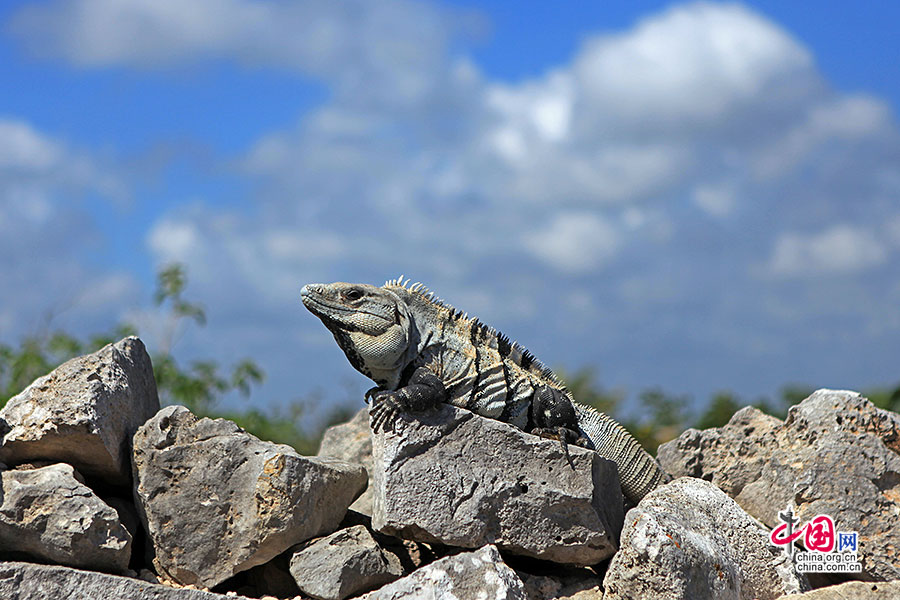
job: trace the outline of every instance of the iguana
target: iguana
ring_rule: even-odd
[[[377,384],[364,395],[372,404],[370,412],[373,431],[391,427],[400,412],[420,412],[444,402],[512,425],[527,432],[559,439],[568,455],[566,442],[586,447],[617,463],[624,496],[635,505],[647,492],[669,479],[656,462],[621,425],[605,414],[574,402],[566,387],[529,352],[494,329],[439,300],[420,283],[412,284],[400,277],[380,287],[355,283],[307,284],[301,290],[302,303],[326,325],[353,366]]]

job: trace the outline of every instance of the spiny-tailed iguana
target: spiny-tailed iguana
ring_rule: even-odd
[[[495,330],[440,301],[420,283],[411,285],[400,278],[387,282],[383,287],[343,282],[305,285],[301,292],[303,304],[327,326],[353,366],[378,385],[366,392],[366,400],[372,399],[372,429],[390,428],[400,411],[421,412],[445,402],[480,415],[509,423],[527,432],[560,439],[566,451],[566,441],[590,448],[617,464],[624,496],[636,504],[645,494],[669,478],[623,427],[605,414],[574,402],[566,387],[529,352]]]

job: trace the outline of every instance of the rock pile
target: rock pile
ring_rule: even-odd
[[[779,512],[792,504],[802,524],[821,514],[831,516],[840,529],[858,532],[859,558],[863,571],[858,577],[870,581],[900,580],[900,415],[878,408],[855,392],[820,390],[790,409],[784,422],[748,406],[737,412],[726,426],[704,431],[690,429],[674,440],[660,447],[658,454],[662,467],[675,476],[684,475],[708,480],[735,499],[741,507],[768,527],[779,526]]]
[[[700,432],[691,429],[659,451],[664,468],[680,478],[652,492],[626,515],[615,465],[592,452],[571,446],[569,461],[558,444],[452,407],[399,420],[392,431],[372,435],[365,412],[327,432],[318,457],[301,456],[288,446],[261,441],[227,420],[199,418],[179,405],[160,408],[149,358],[140,340],[132,337],[68,362],[38,380],[0,409],[0,599],[113,598],[136,600],[207,600],[245,597],[321,599],[481,598],[548,599],[691,598],[775,599],[791,593],[797,598],[888,598],[900,585],[900,532],[900,418],[851,393],[820,391],[793,409],[784,423],[748,408],[738,412],[726,427]],[[790,503],[803,523],[819,513],[831,515],[841,528],[858,531],[861,572],[842,577],[864,580],[814,590],[784,548],[771,545],[768,535]],[[840,578],[817,578],[813,585],[838,583]]]

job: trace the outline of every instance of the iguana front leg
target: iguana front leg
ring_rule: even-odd
[[[407,385],[396,390],[387,390],[377,387],[371,389],[366,392],[365,397],[367,402],[371,399],[370,417],[372,429],[376,434],[380,430],[389,430],[393,428],[393,424],[401,412],[420,412],[434,408],[447,400],[448,395],[444,384],[432,371],[425,367],[418,367],[411,376]]]
[[[562,391],[546,386],[539,386],[534,393],[531,406],[531,421],[533,425],[529,432],[545,438],[558,439],[567,461],[574,468],[568,449],[568,444],[572,443],[579,446],[588,447],[585,441],[581,436],[574,407],[568,397]]]

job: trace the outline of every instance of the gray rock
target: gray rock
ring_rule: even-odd
[[[154,565],[160,575],[178,583],[210,588],[237,573],[270,560],[293,545],[336,529],[347,509],[367,484],[364,468],[333,460],[299,456],[290,446],[262,442],[226,419],[199,419],[184,407],[173,406],[162,409],[134,435],[134,471],[136,504],[155,551]]]
[[[398,558],[392,554],[384,552],[364,525],[355,525],[309,543],[297,551],[291,559],[290,570],[298,586],[303,593],[321,600],[341,600],[375,589],[404,575],[403,569]]]
[[[811,591],[798,595],[783,596],[777,600],[895,600],[900,597],[900,581],[884,582],[866,582],[852,581]]]
[[[121,523],[133,538],[137,537],[141,531],[140,518],[131,498],[127,499],[115,496],[102,498],[103,502],[115,510]]]
[[[294,598],[300,595],[300,591],[294,579],[289,570],[290,560],[292,553],[290,549],[274,559],[246,571],[246,595],[257,597],[270,596],[277,598]],[[240,593],[244,586],[236,586],[235,591]]]
[[[383,551],[392,555],[389,560],[398,561],[404,570],[404,574],[408,574],[416,569],[445,555],[447,552],[441,553],[428,545],[380,533],[373,530],[371,517],[349,509],[341,524],[342,529],[360,525],[367,529]]]
[[[769,544],[767,531],[730,498],[709,482],[691,478],[682,478],[650,492],[628,515],[622,534],[620,551],[613,557],[604,580],[604,600],[631,598],[768,600],[809,588],[805,578],[795,572],[787,554]]]
[[[444,404],[439,410],[398,419],[394,431],[374,435],[374,530],[412,540],[468,548],[492,544],[512,553],[573,565],[592,565],[615,553],[616,541],[623,519],[623,501],[616,466],[594,452],[570,445],[573,466],[568,465],[558,442],[527,434],[509,425]]]
[[[0,598],[7,600],[46,600],[50,599],[85,600],[243,600],[244,596],[224,595],[189,589],[180,589],[149,583],[142,580],[58,566],[51,566],[17,562],[0,562]]]
[[[868,580],[884,581],[900,579],[900,416],[877,408],[856,392],[820,390],[792,408],[784,422],[749,407],[738,411],[726,426],[704,431],[690,430],[660,448],[658,456],[663,468],[675,475],[689,475],[709,480],[729,494],[749,513],[772,529],[781,523],[777,514],[792,503],[802,524],[820,514],[831,515],[837,531],[859,531],[859,558],[864,571],[856,577]]]
[[[496,546],[487,546],[474,552],[467,552],[444,558],[418,569],[411,574],[370,593],[361,596],[361,600],[433,600],[437,598],[445,598],[459,600],[480,600],[489,599],[522,600],[526,599],[523,583],[512,569],[504,564]]]
[[[603,593],[601,577],[586,569],[573,572],[550,575],[518,574],[523,582],[528,600],[602,600]]]
[[[122,525],[115,510],[101,501],[91,490],[78,480],[74,468],[66,464],[57,464],[33,470],[8,470],[0,473],[0,553],[9,556],[27,556],[37,560],[104,571],[121,572],[127,568],[131,550],[131,536]]]
[[[0,461],[13,465],[36,460],[70,463],[86,476],[94,476],[115,484],[128,484],[130,475],[129,441],[137,428],[160,409],[151,362],[142,342],[137,337],[128,337],[97,352],[70,360],[48,374],[36,380],[22,392],[11,399],[0,412],[0,434],[5,433],[0,444]]]
[[[369,484],[365,492],[351,505],[350,509],[363,514],[371,516],[373,497],[371,476],[373,472],[372,435],[369,423],[368,408],[363,408],[348,422],[330,427],[325,431],[318,453],[319,457],[335,458],[343,461],[362,465],[369,475]]]

